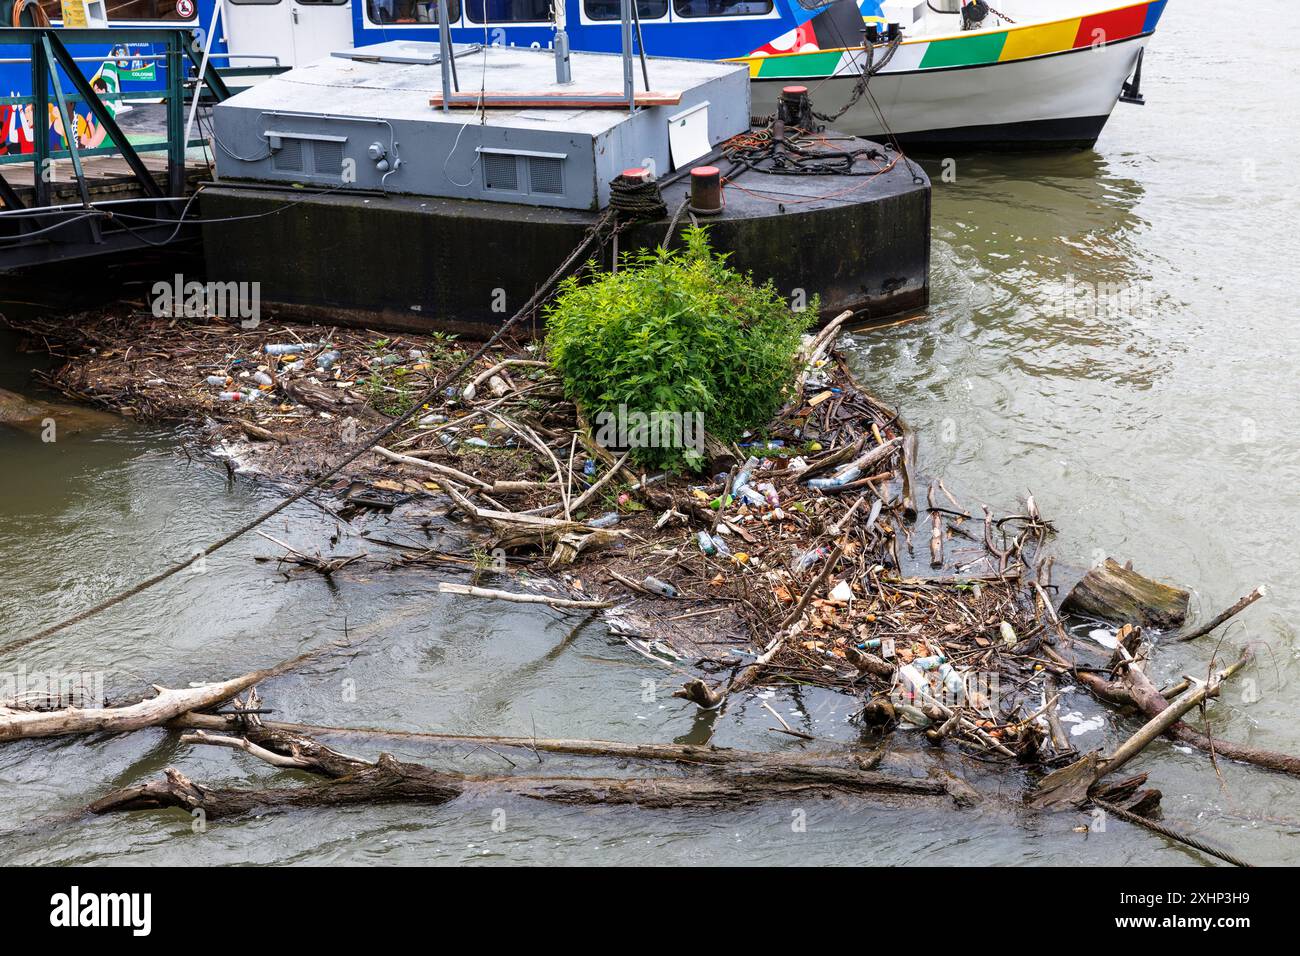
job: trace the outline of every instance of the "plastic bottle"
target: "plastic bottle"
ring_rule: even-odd
[[[740,500],[747,504],[759,507],[766,505],[768,502],[764,494],[753,487],[746,485],[739,490],[738,496]]]
[[[611,511],[597,518],[587,522],[588,527],[603,528],[612,527],[618,523],[621,517],[618,511]]]
[[[946,662],[939,667],[939,675],[947,692],[950,704],[960,704],[964,702],[967,692],[965,675],[956,668]]]
[[[712,537],[708,531],[700,530],[697,535],[697,542],[702,553],[709,556],[713,556],[717,554],[717,548]]]
[[[902,692],[904,699],[910,702],[922,702],[930,696],[930,688],[928,682],[922,673],[912,663],[898,668],[896,672],[898,684]]]
[[[255,391],[246,392],[234,391],[223,391],[218,396],[219,400],[231,402],[249,402],[257,400],[259,393]]]
[[[810,479],[807,483],[808,487],[815,490],[834,489],[842,487],[859,477],[860,469],[856,466],[849,466],[830,478],[818,478]]]
[[[912,665],[918,669],[924,671],[939,670],[946,662],[946,658],[942,655],[937,655],[933,656],[919,658],[912,660]]]
[[[820,560],[829,554],[829,549],[823,546],[814,549],[807,552],[798,558],[795,565],[795,570],[801,572],[810,568]]]
[[[678,597],[678,590],[672,585],[652,576],[647,576],[641,584],[647,591],[667,597]]]
[[[270,375],[261,371],[255,371],[251,377],[253,381],[259,385],[272,386],[274,382]]]
[[[759,463],[759,458],[750,456],[744,464],[737,474],[732,486],[732,493],[736,494],[748,484],[754,471],[757,467]]]
[[[596,464],[594,459],[588,459],[584,462],[583,469],[583,474],[587,477],[593,477],[596,473]]]
[[[220,375],[210,375],[206,377],[206,384],[213,386],[225,386],[230,379],[226,376]]]
[[[866,640],[857,644],[856,647],[861,650],[871,650],[880,649],[882,642],[880,638]]]
[[[341,355],[338,351],[330,350],[317,357],[316,363],[319,369],[328,371],[341,359]]]
[[[722,537],[717,535],[711,535],[712,542],[719,556],[724,557],[730,557],[732,554],[731,550]]]
[[[306,344],[289,343],[287,344],[268,344],[264,347],[267,355],[281,355],[298,354],[312,347]]]

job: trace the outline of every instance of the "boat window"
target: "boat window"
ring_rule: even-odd
[[[226,1],[236,5],[273,5],[278,4],[282,0],[228,0]]]
[[[368,20],[377,25],[393,24],[438,23],[438,0],[367,0]],[[461,18],[460,0],[448,0],[448,17],[454,27]],[[312,2],[312,0],[299,0],[299,2]]]
[[[762,16],[771,13],[773,9],[773,0],[674,0],[674,11],[676,16],[687,18],[702,18],[742,16]]]
[[[584,0],[584,12],[589,19],[602,21],[619,20],[621,16],[621,0]],[[668,0],[638,0],[637,12],[641,21],[659,19],[667,16]]]
[[[485,23],[550,22],[551,0],[466,0],[466,10],[470,21],[480,24]]]
[[[133,20],[154,21],[186,21],[196,19],[197,3],[189,5],[190,13],[183,17],[177,10],[178,5],[176,0],[109,0],[106,4],[109,21],[129,21]],[[40,5],[49,19],[61,21],[63,16],[61,0],[40,0]]]

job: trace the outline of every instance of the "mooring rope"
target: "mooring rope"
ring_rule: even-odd
[[[649,179],[643,180],[620,175],[610,181],[610,207],[627,218],[657,220],[667,214],[667,208],[662,196],[659,181]]]
[[[1238,867],[1251,869],[1252,865],[1223,850],[1214,847],[1178,830],[1130,811],[1100,798],[1093,797],[1089,800],[1095,805],[1127,822],[1146,828]]]
[[[431,385],[407,411],[382,428],[330,469],[268,510],[186,559],[175,563],[154,575],[76,614],[31,635],[0,646],[0,656],[20,649],[84,621],[153,587],[226,546],[275,516],[335,476],[418,414],[426,403],[440,393],[475,363],[508,331],[534,310],[568,271],[583,258],[590,246],[613,221],[613,211],[607,210],[588,230],[581,241],[524,305],[499,327],[493,335],[444,379]]]

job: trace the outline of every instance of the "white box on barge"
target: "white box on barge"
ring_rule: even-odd
[[[674,156],[669,127],[690,123],[695,144],[706,138],[710,148],[750,128],[748,68],[705,61],[651,58],[646,65],[657,105],[594,109],[566,102],[592,96],[622,96],[623,58],[613,54],[572,53],[572,83],[556,83],[554,55],[548,51],[508,47],[454,47],[461,100],[485,92],[519,104],[488,109],[441,108],[441,70],[438,44],[392,41],[328,57],[258,84],[215,106],[214,116],[218,179],[344,187],[410,195],[484,200],[595,211],[609,204],[610,180],[629,167],[652,165],[661,175],[699,156]],[[566,100],[560,107],[533,105],[537,98]],[[637,63],[636,90],[642,96],[645,86]]]

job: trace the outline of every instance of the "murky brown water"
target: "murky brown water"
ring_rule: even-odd
[[[1272,593],[1230,629],[1229,640],[1266,642],[1250,684],[1239,684],[1213,712],[1215,734],[1258,745],[1299,752],[1296,636],[1300,440],[1293,420],[1300,389],[1290,372],[1299,196],[1293,166],[1300,84],[1294,69],[1300,39],[1271,27],[1291,11],[1281,0],[1257,3],[1226,49],[1197,32],[1216,8],[1205,0],[1172,3],[1146,63],[1147,108],[1120,107],[1095,153],[959,160],[955,182],[935,181],[934,305],[924,320],[858,337],[860,370],[921,429],[927,471],[942,476],[963,501],[1009,507],[1028,487],[1061,530],[1056,553],[1079,565],[1107,553],[1195,589],[1199,605],[1214,611],[1264,581]],[[294,780],[232,752],[181,748],[173,736],[154,730],[126,736],[15,744],[0,748],[0,861],[181,863],[490,862],[703,863],[1203,863],[1202,857],[1115,822],[1103,833],[1073,834],[1073,817],[1030,817],[995,804],[978,811],[892,810],[836,801],[731,813],[594,812],[507,801],[504,833],[492,830],[494,806],[478,801],[438,808],[357,808],[213,824],[199,835],[175,812],[26,827],[175,764],[197,780],[250,785]],[[690,706],[665,696],[644,703],[642,680],[670,680],[591,621],[553,610],[503,609],[437,596],[435,577],[375,573],[329,586],[313,574],[288,582],[251,558],[277,549],[253,537],[208,560],[205,573],[180,577],[3,665],[106,670],[110,693],[223,677],[284,658],[348,628],[383,628],[356,656],[328,660],[267,687],[268,704],[284,719],[416,729],[645,740],[702,740],[709,730]],[[0,632],[22,632],[71,612],[209,541],[274,498],[180,453],[176,434],[123,426],[112,433],[45,443],[0,432]],[[1300,793],[1294,781],[1227,764],[1220,785],[1203,756],[1159,743],[1139,761],[1165,795],[1166,816],[1260,864],[1300,858]],[[848,702],[820,692],[771,698],[788,720],[826,736],[847,737]],[[765,731],[771,719],[753,702],[718,721],[713,741],[766,749],[798,746]],[[1212,647],[1204,642],[1160,651],[1159,676],[1204,672]],[[505,767],[492,753],[403,747],[398,755],[491,770]],[[272,524],[276,537],[317,541],[321,514],[302,505]],[[1068,275],[1101,293],[1067,311],[1059,309],[1058,287]],[[1098,747],[1133,728],[1110,720],[1075,743]],[[7,355],[0,387],[25,382],[30,357]],[[1100,710],[1082,693],[1070,702],[1087,717]],[[807,832],[792,832],[792,809],[807,811]]]

